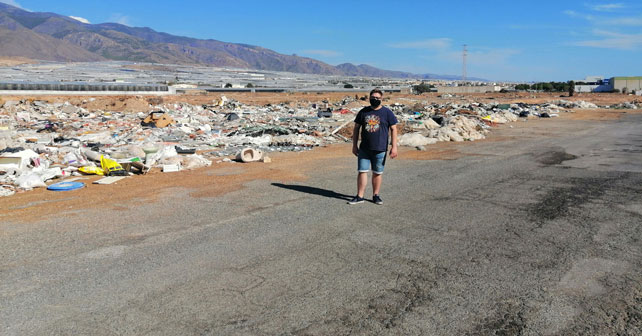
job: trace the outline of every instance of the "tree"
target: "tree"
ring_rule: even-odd
[[[231,83],[226,83],[224,87],[225,88],[232,88],[233,87]]]
[[[434,89],[434,85],[424,83],[423,81],[421,84],[416,85],[412,87],[414,92],[417,94],[421,94],[425,92],[430,92],[433,87]]]
[[[347,88],[350,89],[355,87],[351,84],[347,83],[344,85],[344,88]]]
[[[575,90],[575,82],[571,80],[569,83],[569,90],[568,88],[569,95],[571,98],[574,94]]]
[[[254,85],[252,83],[248,83],[246,86],[246,88],[254,88]]]

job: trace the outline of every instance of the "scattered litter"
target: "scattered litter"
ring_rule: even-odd
[[[132,174],[145,174],[156,167],[167,173],[210,166],[213,162],[271,162],[270,152],[304,151],[334,143],[351,142],[353,121],[357,112],[367,103],[360,98],[347,96],[338,102],[297,102],[260,105],[249,105],[223,96],[208,104],[196,105],[181,102],[177,103],[149,102],[148,110],[135,113],[89,109],[84,105],[28,100],[5,101],[0,110],[0,195],[9,196],[21,189],[25,190],[46,186],[45,182],[58,178],[67,178],[84,174],[104,176],[128,176]],[[417,99],[408,99],[408,103],[393,103],[388,105],[400,122],[400,145],[421,149],[440,141],[473,141],[485,138],[491,128],[496,125],[546,116],[555,117],[575,109],[607,108],[620,109],[636,109],[642,106],[639,101],[626,102],[608,106],[600,106],[584,101],[558,100],[539,104],[519,103],[469,102],[457,103],[450,99],[430,103]],[[441,98],[452,98],[451,94],[444,94]]]
[[[46,187],[46,185],[40,176],[36,173],[27,173],[23,174],[15,180],[15,184],[19,187],[23,189],[27,189],[27,190],[38,187]]]
[[[244,148],[238,153],[236,159],[239,161],[246,162],[254,162],[259,161],[261,160],[263,156],[263,152],[259,150],[257,150],[253,148]]]
[[[83,166],[78,169],[80,172],[91,175],[101,175],[99,176],[105,175],[105,171],[102,168],[94,166]]]
[[[105,175],[112,176],[120,176],[127,175],[127,173],[123,167],[117,162],[114,160],[101,156],[101,167],[105,174]]]
[[[142,126],[150,126],[159,128],[163,128],[168,126],[171,124],[175,123],[173,118],[167,114],[161,111],[154,111],[149,114],[141,123]]]
[[[181,168],[180,164],[176,163],[178,164],[168,164],[162,165],[162,170],[164,173],[173,172],[177,172],[181,170]]]
[[[15,190],[11,189],[11,187],[9,186],[4,185],[0,186],[0,197],[13,196],[11,195],[15,194]]]
[[[404,134],[399,138],[399,144],[403,146],[416,147],[428,145],[437,143],[437,139],[433,138],[426,137],[419,133],[410,133]]]
[[[51,185],[47,187],[48,190],[55,191],[67,191],[82,188],[86,185],[85,184],[81,182],[60,182]]]
[[[92,182],[93,184],[97,184],[106,185],[116,183],[116,182],[125,178],[127,178],[127,176],[108,176]]]

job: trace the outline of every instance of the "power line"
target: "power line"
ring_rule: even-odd
[[[464,82],[466,81],[467,73],[466,66],[467,52],[467,45],[465,44],[463,45],[462,56],[462,82]]]

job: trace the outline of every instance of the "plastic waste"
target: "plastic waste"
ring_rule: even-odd
[[[19,187],[23,189],[30,189],[38,187],[46,187],[46,185],[39,174],[31,172],[29,173],[23,174],[16,179],[15,184]]]
[[[83,173],[93,175],[98,175],[102,176],[105,175],[105,171],[102,168],[93,166],[82,166],[84,167],[80,167],[78,170]]]
[[[57,191],[64,191],[73,190],[81,188],[85,186],[85,184],[81,182],[60,182],[51,185],[47,187],[48,190]]]
[[[246,162],[255,162],[261,160],[263,153],[262,151],[251,148],[244,148],[238,153],[236,159],[239,161]]]
[[[399,139],[399,144],[403,146],[408,146],[412,147],[423,146],[436,143],[438,139],[426,137],[419,133],[409,133],[407,134],[403,134]]]
[[[127,175],[127,173],[124,169],[119,163],[114,160],[101,156],[101,167],[106,175],[111,176],[118,176]]]
[[[186,156],[182,158],[182,165],[184,169],[194,169],[212,165],[212,161],[209,160],[200,155],[195,154],[193,155]]]
[[[2,186],[0,186],[0,197],[3,197],[10,196],[16,193],[15,192],[15,191],[4,187]]]

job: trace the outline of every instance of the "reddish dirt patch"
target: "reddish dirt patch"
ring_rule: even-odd
[[[190,190],[190,195],[196,197],[213,197],[242,188],[243,184],[250,181],[262,179],[282,182],[301,181],[306,179],[308,171],[319,166],[321,162],[351,155],[349,145],[336,145],[307,152],[287,153],[270,153],[269,156],[273,159],[273,163],[214,163],[211,167],[175,173],[165,173],[155,170],[144,176],[133,176],[111,185],[95,185],[91,183],[100,177],[90,176],[84,181],[86,188],[72,191],[54,192],[41,188],[30,191],[22,192],[10,197],[0,198],[1,220],[26,222],[66,212],[89,208],[103,208],[116,209],[110,204],[126,202],[131,203],[153,201],[164,191],[169,188],[186,188]]]
[[[627,114],[638,114],[642,113],[641,109],[632,110],[616,109],[590,109],[586,110],[576,110],[573,112],[560,114],[561,119],[578,120],[594,120],[598,121],[603,120],[611,120],[618,119]]]
[[[23,57],[0,57],[0,66],[6,67],[7,66],[14,66],[24,64],[34,64],[39,62]]]

